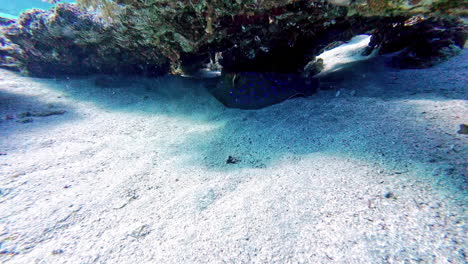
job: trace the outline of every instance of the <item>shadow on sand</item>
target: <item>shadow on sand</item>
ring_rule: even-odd
[[[5,140],[5,137],[11,134],[17,133],[23,129],[39,129],[58,125],[64,122],[68,122],[78,117],[72,106],[62,103],[52,103],[46,102],[36,97],[12,92],[0,89],[0,140]]]
[[[454,99],[465,99],[466,91],[466,53],[450,61],[430,69],[422,70],[396,70],[385,67],[382,62],[386,58],[379,58],[355,65],[350,69],[329,76],[323,79],[324,90],[308,98],[299,98],[263,109],[252,111],[227,109],[207,93],[201,81],[186,79],[179,77],[164,77],[157,79],[149,79],[129,77],[93,76],[80,79],[44,80],[57,83],[54,89],[80,101],[88,101],[105,110],[136,113],[149,117],[159,115],[174,116],[199,122],[211,122],[223,124],[217,129],[204,134],[196,133],[186,135],[183,148],[179,145],[176,150],[167,149],[167,155],[177,155],[181,148],[190,153],[190,158],[176,161],[183,166],[200,166],[213,170],[224,170],[261,169],[271,167],[279,160],[290,161],[299,160],[305,155],[324,152],[363,159],[388,166],[397,171],[405,171],[416,163],[425,164],[429,167],[442,163],[448,172],[444,172],[442,180],[465,190],[468,185],[463,169],[466,165],[466,149],[463,144],[464,136],[456,134],[457,128],[426,108],[425,101],[442,102]],[[0,92],[1,101],[8,100],[11,108],[26,108],[30,105],[41,105],[40,101]],[[227,164],[229,155],[239,160],[238,164]],[[437,117],[431,119],[428,115]],[[1,112],[5,110],[2,105]]]

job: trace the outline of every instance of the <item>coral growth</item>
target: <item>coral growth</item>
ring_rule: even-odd
[[[466,39],[466,27],[446,15],[463,13],[467,4],[455,4],[445,0],[327,0],[236,0],[232,1],[210,0],[77,0],[79,6],[67,4],[58,4],[56,9],[48,12],[35,10],[24,13],[17,22],[3,28],[0,37],[0,65],[19,68],[31,73],[42,75],[52,72],[64,73],[79,72],[129,72],[155,74],[166,72],[170,61],[173,72],[192,73],[209,61],[218,58],[224,72],[266,72],[299,73],[318,54],[328,47],[362,33],[374,34],[373,47],[379,47],[384,51],[389,48],[396,50],[412,46],[422,50],[415,56],[426,62],[412,64],[421,67],[438,63],[437,58],[447,58],[456,54]],[[419,38],[416,46],[409,36],[421,28],[415,36]],[[427,22],[420,23],[417,17],[423,17]],[[447,33],[437,33],[438,28]],[[432,42],[433,38],[442,40]]]
[[[76,74],[121,72],[132,73],[159,74],[167,71],[167,60],[160,53],[155,46],[141,46],[136,50],[129,47],[122,46],[116,41],[114,27],[105,23],[92,13],[82,12],[76,5],[68,4],[59,4],[53,11],[46,11],[35,9],[23,13],[16,22],[2,29],[3,34],[0,38],[0,54],[2,58],[0,62],[4,66],[17,67],[26,73],[41,76],[46,76],[54,74]]]

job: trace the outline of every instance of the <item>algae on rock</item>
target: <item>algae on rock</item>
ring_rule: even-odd
[[[153,46],[139,46],[136,51],[129,47],[119,45],[115,39],[114,25],[104,23],[100,18],[91,13],[81,12],[77,6],[72,4],[58,4],[56,8],[50,11],[35,9],[23,13],[16,22],[2,28],[0,38],[0,53],[2,66],[11,66],[31,75],[46,76],[65,74],[112,73],[134,73],[155,75],[167,72],[168,60]]]
[[[208,0],[76,0],[83,10],[73,5],[59,4],[54,11],[28,11],[17,22],[3,28],[3,41],[7,45],[0,46],[1,64],[18,65],[27,71],[44,73],[48,70],[72,69],[77,64],[88,72],[96,69],[105,72],[119,71],[146,72],[151,68],[158,72],[165,72],[169,61],[174,72],[194,72],[205,63],[217,57],[225,72],[255,71],[272,72],[301,72],[314,57],[333,43],[350,40],[354,35],[366,33],[373,35],[373,47],[384,49],[390,47],[404,49],[410,42],[395,31],[409,32],[418,27],[430,27],[430,17],[440,17],[442,21],[453,21],[447,15],[462,14],[466,8],[466,1],[457,4],[444,0],[238,0],[231,1]],[[440,56],[449,57],[455,55],[458,48],[462,48],[465,42],[467,29],[459,22],[441,23],[450,34],[441,33],[425,30],[421,38],[429,41],[419,41],[420,46],[431,45],[428,37],[442,38],[432,50],[434,54],[421,54],[422,60],[438,61],[435,57]],[[418,61],[419,67],[433,64]],[[41,70],[40,65],[53,66]],[[78,60],[80,56],[85,56],[86,60]],[[425,18],[411,20],[417,16]],[[59,20],[49,19],[57,16]]]
[[[183,66],[185,57],[193,63],[192,55],[209,57],[209,53],[228,50],[234,48],[242,51],[236,53],[236,61],[240,59],[249,62],[269,55],[264,52],[287,47],[286,38],[291,40],[290,46],[296,48],[296,42],[304,41],[310,44],[318,44],[310,40],[317,35],[324,35],[326,30],[335,31],[339,24],[335,26],[335,22],[346,20],[343,24],[356,21],[349,16],[372,17],[392,17],[397,16],[410,17],[415,14],[429,14],[433,13],[458,14],[466,12],[467,1],[429,0],[311,0],[307,1],[289,0],[238,0],[232,1],[210,0],[183,0],[177,1],[165,0],[77,0],[82,7],[102,10],[104,16],[117,23],[117,34],[122,46],[131,45],[134,41],[147,45],[154,45],[171,60],[175,68]],[[338,33],[336,40],[343,39]],[[362,29],[366,26],[356,25]],[[229,57],[227,61],[234,59]]]

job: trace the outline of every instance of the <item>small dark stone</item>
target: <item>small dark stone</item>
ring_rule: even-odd
[[[462,124],[461,123],[460,128],[458,131],[459,134],[468,134],[468,125],[464,124]]]
[[[64,250],[60,249],[57,249],[52,251],[52,255],[58,255],[64,253]]]
[[[65,185],[64,188],[67,189],[71,187],[71,185]]]
[[[0,156],[6,156],[7,154],[8,153],[0,152]]]
[[[241,160],[237,158],[232,156],[228,156],[228,159],[226,160],[226,164],[236,164],[240,162]]]
[[[142,238],[146,236],[151,233],[151,230],[149,225],[145,224],[146,225],[143,225],[138,228],[131,233],[130,236],[135,238],[137,239]]]
[[[393,192],[389,192],[385,194],[384,197],[388,199],[392,198],[395,199],[396,198]]]

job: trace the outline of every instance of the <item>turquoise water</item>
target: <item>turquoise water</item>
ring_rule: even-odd
[[[28,9],[35,8],[45,9],[49,9],[55,5],[45,2],[41,0],[0,0],[0,16],[5,17],[11,18],[15,18],[17,16],[22,12]],[[66,0],[62,2],[64,2],[73,3],[77,1],[70,0]]]
[[[215,38],[198,52],[185,52],[184,48],[205,35],[203,17],[193,26],[175,18],[174,25],[151,18],[153,10],[143,11],[140,24],[126,13],[116,13],[123,21],[101,19],[105,13],[90,14],[65,6],[60,12],[38,12],[13,23],[6,20],[0,28],[0,263],[162,263],[166,264],[231,263],[466,263],[466,214],[468,202],[468,136],[457,131],[468,123],[467,105],[468,57],[466,50],[451,60],[427,69],[402,69],[389,67],[390,55],[370,56],[368,50],[372,36],[360,35],[341,45],[339,40],[354,31],[346,25],[361,21],[359,17],[333,19],[330,28],[314,29],[315,24],[288,23],[289,12],[284,12],[284,24],[260,15],[260,23],[243,12],[238,22],[228,15],[220,39],[234,37],[219,44]],[[402,35],[414,33],[422,39],[390,37],[382,40],[403,42],[413,51],[418,47],[435,50],[453,28],[434,25],[426,29],[430,34],[402,30]],[[47,9],[53,6],[40,0],[0,0],[0,14],[16,17],[22,11],[32,7]],[[169,75],[169,67],[160,66],[160,49],[182,61],[180,68],[187,68],[187,76]],[[175,3],[181,0],[139,0],[140,3]],[[170,37],[160,39],[157,26]],[[318,33],[309,41],[305,30]],[[331,49],[315,56],[324,45]],[[31,78],[10,69],[24,72],[31,71]],[[200,28],[200,34],[182,35]],[[312,15],[320,15],[320,10],[311,8]],[[188,10],[189,17],[200,13]],[[244,31],[244,25],[253,27]]]

